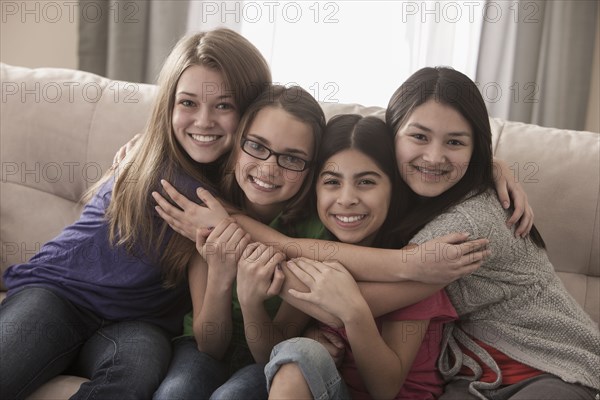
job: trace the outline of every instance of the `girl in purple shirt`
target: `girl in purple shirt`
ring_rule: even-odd
[[[193,242],[173,232],[156,213],[150,193],[160,189],[159,179],[167,179],[192,198],[197,187],[213,188],[218,179],[223,161],[231,148],[240,116],[271,79],[267,64],[256,48],[240,35],[230,30],[220,29],[183,37],[167,58],[159,77],[159,88],[153,111],[145,132],[123,168],[119,168],[113,176],[107,175],[90,191],[91,197],[79,220],[49,242],[27,263],[10,267],[3,276],[9,295],[0,307],[0,326],[3,331],[0,352],[0,397],[6,399],[24,398],[49,379],[66,371],[89,378],[72,398],[149,399],[164,377],[171,355],[170,337],[180,332],[182,318],[191,306],[185,268],[195,250]]]

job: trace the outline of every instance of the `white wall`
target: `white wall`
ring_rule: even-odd
[[[77,52],[79,9],[76,1],[32,1],[0,0],[0,61],[9,64],[30,67],[60,67],[76,69],[78,64]]]

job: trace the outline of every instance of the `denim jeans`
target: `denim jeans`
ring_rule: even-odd
[[[149,399],[164,376],[171,356],[171,346],[168,335],[161,328],[145,322],[133,321],[112,323],[103,320],[90,311],[79,308],[47,289],[30,287],[22,290],[6,298],[0,307],[0,399],[23,399],[50,379],[62,373],[76,374],[91,379],[82,385],[72,399]]]
[[[315,400],[335,400],[350,399],[347,387],[340,375],[334,362],[332,357],[322,345],[313,339],[300,337],[286,340],[276,345],[272,351],[270,360],[265,369],[265,373],[269,388],[279,368],[283,365],[289,363],[296,363],[300,369]]]
[[[225,363],[215,359],[206,353],[198,351],[197,344],[193,336],[176,338],[173,343],[173,357],[167,375],[156,392],[153,397],[154,400],[179,400],[208,399],[215,390],[228,379],[227,369]]]
[[[211,395],[210,400],[231,400],[235,399],[254,400],[264,400],[268,398],[267,386],[264,371],[264,364],[258,364],[254,363],[241,368],[237,371],[222,385]]]
[[[236,348],[232,346],[222,360],[218,360],[205,353],[198,350],[197,343],[192,336],[176,338],[173,344],[173,358],[166,377],[154,395],[153,400],[183,400],[210,399],[267,399],[266,382],[262,365],[252,363],[248,365],[248,350],[244,348]]]

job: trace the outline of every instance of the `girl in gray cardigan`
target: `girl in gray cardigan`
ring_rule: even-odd
[[[403,206],[397,232],[402,241],[420,244],[432,238],[452,232],[469,232],[472,237],[488,237],[492,254],[477,271],[450,284],[446,290],[461,320],[446,326],[439,369],[449,382],[441,399],[594,399],[600,389],[600,335],[597,326],[566,291],[548,259],[543,241],[535,226],[527,238],[518,238],[505,223],[507,211],[503,209],[493,191],[491,134],[486,107],[475,84],[462,73],[446,68],[424,68],[413,75],[394,93],[387,110],[386,119],[394,133],[397,161],[408,199]]]

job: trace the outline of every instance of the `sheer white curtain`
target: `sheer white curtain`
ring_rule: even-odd
[[[440,65],[452,66],[475,79],[481,27],[485,10],[484,1],[246,1],[191,1],[187,31],[201,30],[224,26],[237,30],[258,47],[271,66],[274,80],[285,85],[297,83],[314,95],[318,100],[328,102],[354,102],[370,105],[386,106],[393,91],[411,74],[421,67]]]
[[[96,11],[97,18],[91,18],[84,12],[80,18],[80,35],[79,48],[80,68],[116,79],[153,82],[164,58],[179,37],[186,32],[212,29],[223,26],[240,32],[259,48],[271,66],[275,81],[287,85],[298,83],[321,101],[336,102],[357,102],[366,105],[385,106],[393,91],[412,73],[422,66],[447,65],[462,71],[475,78],[481,28],[485,5],[484,1],[224,1],[190,0],[78,0],[82,9]]]

